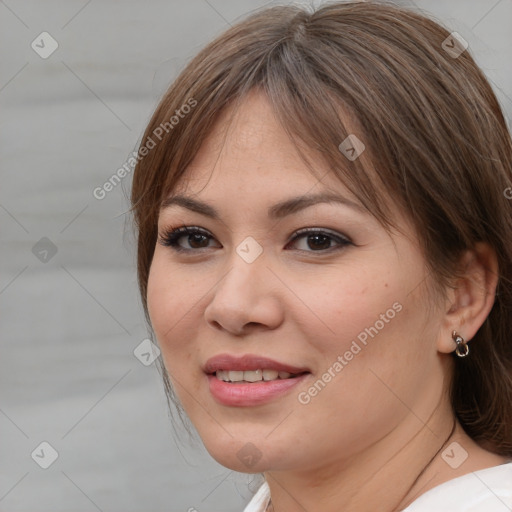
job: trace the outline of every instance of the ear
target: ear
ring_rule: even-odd
[[[443,353],[449,353],[455,351],[456,345],[451,335],[454,330],[467,341],[471,340],[484,322],[493,307],[498,280],[498,264],[495,251],[486,243],[481,242],[476,244],[474,249],[466,251],[459,262],[464,275],[456,281],[454,289],[449,290],[445,313],[437,342],[437,349]]]

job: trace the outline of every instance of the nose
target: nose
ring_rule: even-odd
[[[204,313],[207,323],[216,330],[224,330],[234,335],[240,336],[255,330],[265,330],[277,328],[284,321],[283,286],[268,266],[264,253],[251,263],[246,262],[235,251],[229,268],[214,288],[212,298]]]

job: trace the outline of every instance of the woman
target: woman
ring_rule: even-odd
[[[164,383],[169,396],[190,419],[209,453],[222,465],[240,472],[263,474],[265,480],[245,511],[469,511],[512,510],[512,205],[506,194],[512,182],[512,145],[502,113],[490,86],[469,53],[464,40],[421,15],[386,4],[350,2],[326,5],[311,14],[296,6],[268,8],[231,27],[196,56],[167,91],[145,131],[133,180],[132,203],[138,235],[138,278],[146,317],[161,350]]]

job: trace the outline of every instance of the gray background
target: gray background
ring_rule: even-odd
[[[131,176],[100,201],[92,195],[125,161],[136,147],[157,101],[185,61],[236,19],[268,2],[253,0],[132,1],[94,0],[42,1],[0,0],[0,152],[2,179],[0,191],[1,245],[0,312],[0,512],[87,511],[188,511],[241,511],[252,494],[247,485],[254,477],[233,472],[214,462],[201,445],[192,447],[177,441],[168,417],[163,389],[155,365],[145,366],[132,353],[147,335],[136,285],[134,241],[125,215]],[[461,34],[494,86],[509,119],[512,109],[511,36],[512,0],[417,1],[416,5]],[[60,456],[48,469],[41,469],[30,455],[44,441],[50,443]],[[43,31],[49,32],[60,47],[44,60],[31,47],[31,42]]]

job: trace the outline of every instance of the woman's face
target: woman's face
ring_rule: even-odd
[[[237,112],[224,140],[228,117],[224,114],[186,171],[186,180],[173,192],[201,204],[202,213],[191,208],[197,203],[178,201],[167,205],[159,214],[158,229],[163,238],[169,229],[188,225],[200,228],[200,233],[179,233],[174,246],[157,243],[150,271],[147,296],[151,320],[169,376],[178,397],[211,455],[221,464],[241,472],[317,468],[356,456],[386,437],[391,453],[423,426],[416,418],[427,418],[441,396],[445,366],[435,347],[442,313],[427,304],[427,270],[414,233],[401,216],[398,223],[409,236],[388,233],[328,171],[319,165],[320,180],[312,175],[279,125],[263,95],[252,93]],[[341,195],[350,202],[306,202],[319,194]],[[351,164],[340,151],[340,166]],[[287,367],[295,377],[277,373]],[[217,355],[217,366],[206,366]],[[277,208],[278,204],[293,200],[287,207]]]

